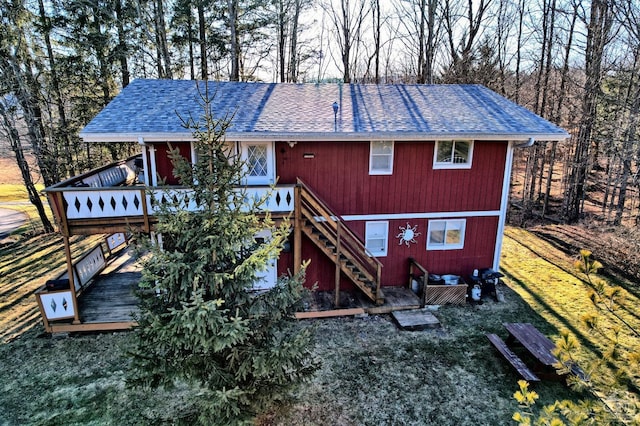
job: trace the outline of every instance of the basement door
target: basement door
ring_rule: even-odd
[[[269,259],[264,270],[260,271],[256,274],[256,281],[253,287],[254,290],[265,290],[273,288],[277,282],[277,258]],[[258,243],[271,238],[271,232],[267,230],[257,233],[254,237]]]

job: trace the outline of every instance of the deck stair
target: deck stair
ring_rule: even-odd
[[[336,266],[336,282],[338,288],[340,272],[347,277],[372,301],[378,305],[384,304],[384,298],[380,286],[381,263],[367,251],[364,244],[349,228],[341,217],[333,212],[328,206],[298,178],[299,196],[299,207],[296,212],[300,229]]]

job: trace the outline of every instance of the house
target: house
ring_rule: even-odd
[[[225,138],[247,164],[246,188],[257,196],[267,195],[270,185],[275,185],[265,206],[276,216],[292,216],[291,249],[281,254],[264,276],[262,287],[274,285],[277,275],[293,269],[304,259],[312,260],[306,278],[321,290],[356,289],[379,305],[385,300],[381,286],[407,286],[410,267],[415,264],[435,274],[470,275],[474,269],[491,268],[498,270],[508,201],[513,150],[531,146],[535,140],[552,141],[567,139],[567,132],[484,87],[477,85],[384,85],[209,82],[213,113],[232,116],[232,124]],[[192,134],[184,128],[180,117],[200,117],[205,82],[166,80],[134,80],[79,133],[83,141],[113,143],[138,142],[142,156],[112,164],[46,189],[61,233],[67,238],[74,234],[121,233],[132,227],[148,232],[153,230],[153,210],[145,186],[155,186],[162,180],[177,185],[167,153],[169,143],[178,148],[183,156],[193,161]],[[69,275],[73,275],[72,262],[69,258]]]

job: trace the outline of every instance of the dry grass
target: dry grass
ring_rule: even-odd
[[[6,157],[0,157],[0,207],[18,211],[25,213],[28,217],[27,222],[14,233],[15,237],[10,240],[14,241],[20,239],[20,236],[25,234],[34,235],[43,231],[42,225],[36,209],[28,200],[28,195],[23,182],[20,171],[14,158],[10,156]],[[32,174],[37,190],[40,191],[45,188],[36,172],[38,169],[32,155],[26,155],[31,167]],[[53,217],[48,205],[47,199],[43,195],[42,200],[49,218],[53,222]]]
[[[298,322],[298,327],[315,327],[318,337],[314,351],[323,366],[310,383],[298,390],[287,404],[280,405],[258,419],[259,425],[402,425],[491,425],[512,424],[511,417],[517,406],[511,396],[516,389],[517,376],[494,352],[483,334],[490,332],[506,337],[502,322],[531,321],[546,334],[556,337],[562,328],[569,329],[582,339],[587,349],[597,350],[598,342],[581,328],[579,311],[589,309],[585,285],[571,270],[572,250],[564,252],[561,244],[540,237],[553,228],[538,228],[535,233],[509,228],[505,242],[504,270],[508,275],[504,303],[489,301],[477,306],[443,307],[435,313],[443,325],[440,329],[417,332],[401,332],[387,315]],[[44,425],[77,424],[171,424],[194,408],[191,404],[195,391],[189,389],[145,391],[126,388],[126,374],[129,364],[126,349],[134,333],[84,335],[56,338],[43,334],[39,325],[10,342],[0,345],[0,383],[4,384],[0,398],[0,424],[33,424]],[[0,248],[0,273],[10,278],[2,281],[3,302],[0,320],[0,335],[6,336],[21,321],[8,312],[35,307],[31,286],[64,261],[58,241],[38,236],[25,245]],[[546,382],[535,387],[546,404],[558,399],[579,397],[561,384]],[[628,294],[630,306],[638,301]]]
[[[4,342],[12,339],[38,324],[40,320],[40,315],[33,293],[49,279],[54,278],[64,270],[66,266],[62,238],[56,234],[40,234],[0,248],[0,341]],[[100,237],[79,237],[71,239],[73,256],[78,256],[96,244]]]
[[[20,171],[17,165],[15,158],[11,154],[6,156],[0,156],[0,185],[11,184],[23,185],[23,182]],[[38,168],[35,162],[35,158],[31,155],[27,153],[26,157],[32,172],[32,177],[37,184],[40,180],[38,173]]]

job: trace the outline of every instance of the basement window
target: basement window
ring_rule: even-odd
[[[374,222],[366,222],[365,227],[365,248],[375,257],[383,257],[387,255],[388,237],[388,221],[376,221]]]
[[[466,219],[454,219],[452,220],[435,220],[429,221],[428,229],[427,250],[446,250],[461,249],[464,247],[464,243],[466,223]]]

